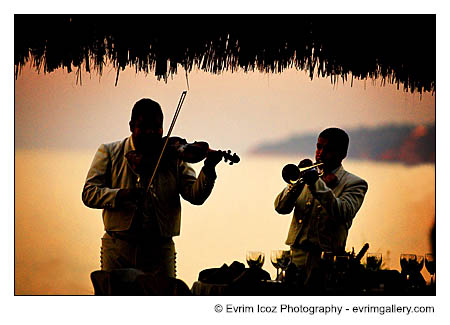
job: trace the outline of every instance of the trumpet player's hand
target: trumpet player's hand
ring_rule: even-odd
[[[304,159],[299,162],[298,167],[301,168],[308,167],[313,165],[313,162],[309,159]]]
[[[293,184],[290,183],[287,185],[289,193],[290,192],[297,192],[301,191],[304,185],[304,183],[302,182],[297,182]]]
[[[314,168],[304,172],[303,177],[304,182],[309,186],[311,186],[315,184],[319,177],[318,172],[316,168]]]

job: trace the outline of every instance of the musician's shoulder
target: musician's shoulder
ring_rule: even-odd
[[[365,180],[361,177],[357,175],[346,170],[344,170],[344,175],[347,182],[355,185],[362,184],[366,186],[367,186],[367,181]]]
[[[123,155],[126,150],[127,147],[130,147],[129,138],[124,138],[126,139],[119,140],[112,142],[106,143],[102,145],[101,145],[104,149],[105,150],[111,154],[109,155],[115,156],[121,154]]]

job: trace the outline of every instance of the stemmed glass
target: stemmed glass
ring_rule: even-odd
[[[328,272],[332,267],[334,262],[334,253],[329,251],[323,251],[321,254],[321,263],[325,269],[327,269]]]
[[[250,268],[260,268],[263,266],[265,259],[265,255],[263,252],[257,251],[247,251],[246,256],[246,261]]]
[[[323,251],[321,254],[321,266],[325,272],[326,284],[327,286],[333,283],[333,273],[334,257],[334,253],[330,251]]]
[[[339,288],[345,286],[346,279],[348,274],[348,270],[350,266],[350,257],[347,255],[338,255],[333,257],[334,277],[334,285]]]
[[[413,272],[418,274],[423,269],[424,263],[424,256],[418,256],[420,255],[416,256],[416,260],[413,264]]]
[[[377,271],[379,270],[382,263],[382,254],[380,253],[369,253],[367,254],[366,263],[366,268],[369,270],[373,271]]]
[[[271,252],[271,261],[274,266],[277,270],[277,280],[279,276],[279,274],[278,269],[281,268],[282,272],[282,278],[283,280],[285,276],[285,272],[291,263],[292,258],[291,255],[291,251],[289,250],[275,250]]]
[[[291,263],[292,259],[291,252],[290,250],[282,250],[281,256],[282,257],[278,258],[278,263],[284,274],[287,269]]]
[[[436,267],[436,262],[434,254],[428,253],[426,254],[425,255],[425,266],[428,272],[430,273],[431,277],[431,284],[433,284],[435,279]]]
[[[275,280],[278,281],[279,276],[279,272],[280,266],[278,263],[279,256],[280,258],[281,256],[281,250],[272,250],[271,253],[271,261],[272,265],[276,268],[276,276]]]
[[[410,275],[414,270],[414,266],[417,262],[417,256],[414,254],[406,254],[402,253],[400,256],[400,263],[402,271],[402,273],[406,274],[407,281],[408,280],[410,279]]]
[[[335,270],[339,273],[344,273],[348,270],[349,266],[349,262],[350,260],[349,256],[345,255],[340,256],[338,255],[339,256],[334,256],[334,264]]]

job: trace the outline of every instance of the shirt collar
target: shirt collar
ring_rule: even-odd
[[[131,150],[135,151],[136,150],[132,136],[129,137],[130,141]]]
[[[335,174],[338,180],[339,183],[340,181],[343,176],[345,171],[342,165],[342,164],[331,172],[334,174]]]
[[[129,152],[134,151],[136,151],[135,146],[133,141],[132,136],[129,136],[127,140],[126,140],[124,153],[125,157]]]

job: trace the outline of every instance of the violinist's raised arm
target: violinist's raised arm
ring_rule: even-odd
[[[202,204],[212,192],[216,178],[215,168],[223,156],[220,152],[208,150],[205,154],[203,167],[198,176],[188,162],[184,161],[178,156],[171,156],[169,152],[166,159],[161,159],[163,124],[163,115],[160,105],[151,99],[141,99],[134,105],[129,123],[131,136],[121,141],[101,145],[97,151],[87,175],[81,198],[87,207],[103,209],[103,218],[105,233],[102,239],[101,254],[101,270],[108,270],[123,268],[135,268],[147,272],[158,273],[163,276],[175,277],[175,247],[172,237],[180,235],[181,211],[180,196],[193,204]]]

